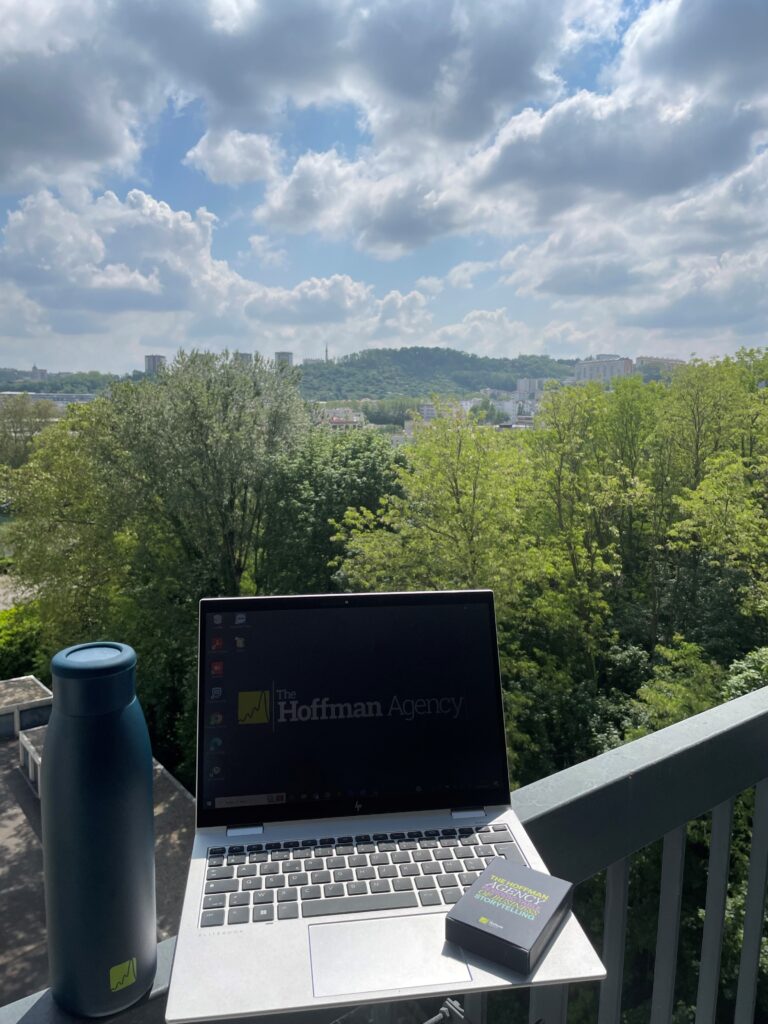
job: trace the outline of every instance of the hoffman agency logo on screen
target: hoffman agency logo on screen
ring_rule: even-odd
[[[410,722],[418,718],[440,716],[458,719],[465,701],[465,696],[421,697],[401,697],[394,695],[385,702],[374,700],[365,701],[335,700],[328,697],[315,697],[308,703],[301,702],[295,690],[277,689],[275,695],[275,724],[283,724],[368,718],[398,717]],[[238,695],[238,724],[266,724],[270,722],[270,691],[241,691]]]

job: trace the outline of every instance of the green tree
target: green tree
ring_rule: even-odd
[[[28,458],[35,435],[53,422],[57,415],[56,404],[47,400],[36,400],[27,394],[6,396],[0,403],[0,462],[13,468],[21,466]]]

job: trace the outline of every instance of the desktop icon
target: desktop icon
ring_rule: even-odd
[[[225,777],[224,766],[221,761],[216,761],[215,763],[211,763],[208,768],[208,778],[215,781],[221,780]]]
[[[211,641],[211,651],[222,651],[224,648],[224,638],[222,634],[213,634]]]
[[[212,661],[210,665],[210,670],[211,676],[215,677],[219,677],[223,676],[224,672],[224,661]]]
[[[222,614],[218,613],[214,613],[213,618],[213,623],[218,626],[222,625],[223,619]]]
[[[210,700],[217,700],[222,699],[223,695],[223,688],[219,686],[213,686],[210,691]]]
[[[246,621],[246,617],[245,613],[236,613],[234,619],[235,625],[244,625]]]
[[[246,639],[243,635],[238,635],[234,638],[236,650],[241,650],[245,649],[246,645]]]
[[[210,738],[208,744],[208,748],[209,752],[216,752],[221,750],[224,745],[224,741],[222,737],[217,735]]]
[[[207,727],[217,727],[223,725],[224,717],[221,712],[213,712],[208,715],[207,722]],[[220,691],[221,691],[221,688],[214,688]]]

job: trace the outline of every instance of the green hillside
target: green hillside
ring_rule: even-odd
[[[315,401],[400,396],[423,396],[432,394],[457,395],[475,392],[485,388],[513,391],[519,377],[550,377],[561,380],[572,372],[572,362],[541,355],[525,355],[510,359],[482,357],[447,348],[412,347],[399,349],[373,349],[343,357],[333,362],[310,363],[302,366],[301,390],[304,397]]]

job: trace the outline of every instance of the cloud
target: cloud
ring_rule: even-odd
[[[275,140],[264,134],[245,133],[235,130],[224,132],[208,131],[186,155],[183,162],[201,171],[213,182],[222,184],[235,185],[272,178],[278,174],[282,154]]]
[[[275,243],[265,235],[256,234],[249,236],[250,255],[254,257],[262,267],[283,267],[287,265],[287,252],[276,247]]]
[[[261,288],[245,307],[246,316],[266,323],[283,324],[319,324],[343,322],[367,309],[371,300],[372,288],[352,279],[347,275],[334,275],[328,278],[312,278],[302,282],[291,289],[283,288]]]
[[[494,269],[497,265],[495,261],[464,261],[453,267],[445,277],[451,287],[456,288],[468,289],[472,288],[476,277]]]

